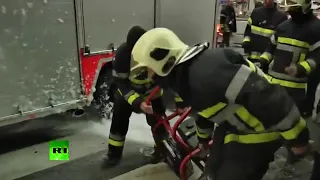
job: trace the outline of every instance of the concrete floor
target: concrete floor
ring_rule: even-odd
[[[1,161],[0,176],[0,180],[11,180],[15,179],[24,180],[31,180],[35,179],[40,180],[58,179],[67,180],[96,180],[109,179],[139,167],[147,163],[147,159],[140,153],[140,148],[153,145],[151,134],[148,126],[145,122],[145,118],[141,115],[133,115],[130,130],[127,137],[127,141],[123,160],[121,165],[112,169],[102,169],[100,166],[103,157],[107,151],[107,140],[110,124],[109,120],[100,121],[97,117],[91,114],[87,114],[86,116],[76,119],[68,115],[56,115],[41,119],[30,121],[30,122],[0,129],[0,163]],[[49,161],[49,141],[55,139],[68,140],[70,143],[70,161]]]

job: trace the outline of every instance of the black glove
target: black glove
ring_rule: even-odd
[[[250,42],[247,41],[242,43],[242,48],[244,49],[244,53],[250,53],[251,51]]]
[[[260,65],[260,69],[262,69],[264,73],[267,73],[268,72],[269,64],[268,60],[264,59],[265,58],[260,58],[259,61]]]
[[[199,155],[198,153],[198,157],[204,160],[206,160],[210,152],[210,149],[209,142],[199,142],[198,147],[200,150]]]

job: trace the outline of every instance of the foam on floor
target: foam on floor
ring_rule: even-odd
[[[158,164],[154,164],[146,165],[144,166],[129,172],[116,177],[110,180],[129,180],[127,179],[134,180],[178,180],[178,178],[169,168],[166,163],[160,163]]]

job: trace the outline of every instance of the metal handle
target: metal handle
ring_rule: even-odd
[[[161,88],[159,87],[161,86],[156,86],[158,87],[155,87],[153,91],[150,93],[145,102],[148,106],[149,105],[151,104],[151,100],[153,96],[159,92]]]

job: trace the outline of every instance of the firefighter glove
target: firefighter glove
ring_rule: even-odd
[[[262,57],[261,56],[259,60],[260,66],[259,68],[263,70],[264,73],[267,73],[268,71],[269,64],[268,60],[267,60]]]
[[[151,105],[149,105],[144,102],[142,102],[140,106],[141,109],[144,113],[149,114],[153,114],[153,110]]]
[[[289,75],[293,77],[297,77],[296,76],[298,72],[298,69],[296,65],[295,64],[291,64],[290,66],[285,68],[285,72]]]
[[[304,146],[294,147],[292,147],[291,151],[292,149],[292,151],[297,157],[302,158],[309,154],[311,150],[311,146],[308,144]]]
[[[201,159],[206,159],[208,156],[210,152],[210,148],[209,143],[202,143],[202,142],[198,144],[198,149],[199,147],[200,151],[198,155]]]
[[[249,41],[246,41],[242,43],[242,48],[243,48],[245,53],[250,53],[251,51],[251,47],[249,46],[251,46]]]

